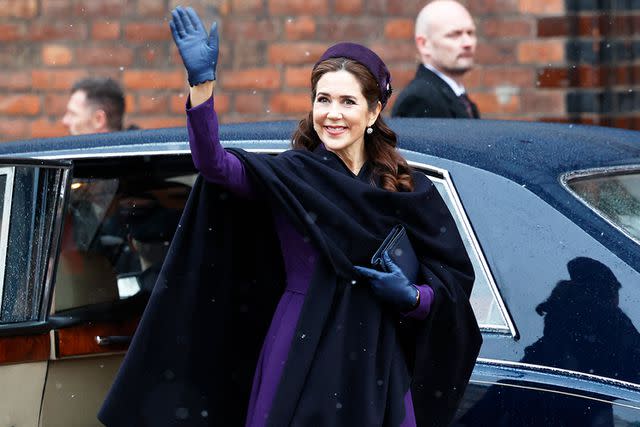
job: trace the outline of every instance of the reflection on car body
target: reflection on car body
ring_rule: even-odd
[[[485,341],[454,424],[459,426],[546,425],[631,426],[640,423],[640,261],[638,232],[640,220],[640,137],[639,132],[569,125],[459,120],[391,119],[409,164],[430,176],[453,214],[477,274],[471,301]],[[0,419],[14,425],[98,425],[95,415],[122,359],[141,314],[195,178],[185,129],[164,129],[8,143],[0,146],[0,277],[0,381],[9,385],[0,391]],[[224,145],[275,154],[287,148],[294,122],[224,125],[220,130]]]
[[[584,372],[604,378],[624,379],[636,383],[640,383],[640,334],[631,321],[618,306],[620,284],[610,269],[600,262],[588,257],[580,257],[572,259],[567,266],[570,278],[557,283],[546,300],[535,307],[536,314],[544,317],[544,336],[525,348],[522,363],[531,366],[547,366],[573,372]],[[536,385],[518,387],[506,393],[503,389],[511,384],[507,381],[502,381],[490,387],[486,392],[459,420],[459,425],[509,426],[514,425],[571,425],[582,426],[593,425],[604,426],[623,425],[614,421],[612,404],[597,397],[597,392],[580,398],[565,392],[550,390],[553,394],[545,393]]]

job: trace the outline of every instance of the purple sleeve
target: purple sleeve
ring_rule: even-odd
[[[217,184],[242,197],[253,198],[254,194],[253,189],[245,170],[243,163],[235,156],[225,150],[220,143],[219,136],[217,115],[214,108],[213,96],[196,107],[190,108],[190,98],[187,99],[186,109],[187,117],[187,125],[191,152],[194,165],[207,181]]]
[[[427,285],[415,285],[420,295],[419,305],[414,309],[410,311],[402,314],[406,317],[412,318],[418,320],[424,320],[428,316],[433,299],[434,295],[433,291],[431,287]]]

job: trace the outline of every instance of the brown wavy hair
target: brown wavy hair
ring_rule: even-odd
[[[365,142],[365,150],[367,158],[372,164],[374,176],[379,177],[383,189],[395,192],[404,192],[413,191],[414,185],[410,167],[405,160],[397,151],[397,136],[387,125],[380,114],[373,125],[373,134],[364,134]],[[347,58],[330,58],[318,64],[311,73],[312,105],[315,99],[317,84],[320,79],[325,73],[343,70],[350,72],[357,79],[361,86],[363,95],[367,101],[369,110],[373,112],[380,100],[380,91],[376,80],[366,67],[358,62]],[[306,118],[301,120],[292,137],[292,148],[297,149],[303,149],[313,151],[321,142],[313,126],[313,111],[310,111]]]

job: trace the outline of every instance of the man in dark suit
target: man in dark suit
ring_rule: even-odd
[[[71,135],[87,134],[118,131],[123,130],[123,118],[125,110],[125,99],[122,87],[116,80],[110,78],[96,77],[90,77],[79,80],[73,85],[62,122]]]
[[[415,27],[415,41],[422,62],[419,66],[415,77],[399,96],[393,107],[392,116],[398,117],[479,118],[478,108],[467,96],[461,78],[473,67],[476,44],[476,29],[472,17],[464,6],[453,0],[435,0],[426,5],[417,16]]]

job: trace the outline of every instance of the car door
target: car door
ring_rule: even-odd
[[[481,249],[496,284],[496,297],[502,300],[513,329],[501,331],[483,325],[481,314],[476,310],[484,340],[480,355],[454,424],[461,426],[538,426],[631,426],[640,422],[640,335],[639,330],[640,272],[623,261],[577,224],[524,186],[494,174],[467,166],[449,164],[449,168]]]
[[[640,422],[640,392],[638,364],[640,350],[639,271],[621,260],[575,223],[523,186],[490,172],[459,163],[410,153],[408,157],[414,167],[422,168],[440,191],[455,219],[473,264],[476,277],[471,302],[484,338],[482,349],[454,422],[455,426],[529,426],[548,425],[631,426]]]
[[[70,186],[67,208],[63,219],[64,227],[60,240],[60,252],[49,321],[53,328],[51,353],[43,395],[40,425],[44,427],[61,426],[100,426],[96,415],[115,377],[152,289],[195,177],[189,155],[129,155],[100,158],[74,158],[74,171]]]
[[[52,279],[55,273],[58,246],[67,187],[71,167],[69,162],[4,159],[0,159],[0,385],[0,424],[10,426],[35,426],[38,422],[51,347],[47,315],[50,303]]]

